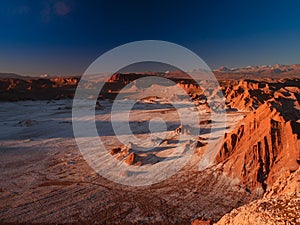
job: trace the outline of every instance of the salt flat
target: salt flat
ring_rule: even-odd
[[[113,219],[117,222],[132,221],[179,221],[189,223],[191,218],[202,217],[217,219],[226,212],[250,198],[239,186],[236,181],[228,178],[214,167],[201,171],[197,166],[205,147],[198,149],[185,167],[171,177],[161,182],[149,186],[133,187],[119,184],[111,181],[96,173],[84,159],[76,144],[73,134],[71,112],[72,100],[59,100],[57,101],[32,101],[10,102],[1,103],[0,142],[0,202],[0,222],[43,222],[56,223],[92,220],[96,219],[99,223]],[[153,142],[141,143],[132,143],[143,149],[163,137],[174,134],[174,130],[181,124],[176,111],[169,104],[140,102],[135,107],[130,113],[130,127],[137,140],[149,139],[149,120],[160,117],[166,124],[167,131],[154,130],[160,127],[161,120],[154,119],[150,124],[155,135]],[[100,101],[102,109],[96,111],[96,124],[99,135],[108,151],[121,144],[115,137],[112,127],[108,125],[111,117],[110,111],[112,104],[110,100]],[[247,112],[227,113],[226,127],[221,121],[203,122],[200,128],[200,135],[206,142],[216,140],[224,130],[228,131],[232,129]],[[150,152],[158,157],[167,157],[171,149],[186,144],[187,138],[180,142],[164,143],[164,151]],[[122,121],[122,112],[117,112],[114,118],[121,124],[127,120]],[[209,121],[209,115],[204,113],[199,116],[199,121]],[[126,165],[130,168],[151,166],[144,161],[141,165]],[[130,134],[122,133],[120,139],[127,139]],[[215,123],[215,129],[210,131],[211,123]],[[148,150],[144,151],[141,156],[149,154]]]

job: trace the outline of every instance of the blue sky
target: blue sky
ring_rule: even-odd
[[[300,1],[212,1],[158,1],[142,0],[104,1],[46,0],[37,1],[23,0],[1,0],[0,5],[0,72],[13,72],[22,74],[37,75],[44,73],[65,75],[81,74],[98,56],[116,46],[137,40],[154,39],[173,42],[184,46],[195,52],[213,69],[223,65],[230,67],[279,63],[286,64],[300,63]]]

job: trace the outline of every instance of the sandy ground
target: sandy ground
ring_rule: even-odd
[[[68,222],[125,223],[141,222],[190,223],[194,218],[203,217],[216,220],[233,208],[247,202],[255,196],[251,196],[239,186],[238,181],[227,177],[214,166],[200,172],[197,164],[200,159],[202,148],[198,149],[188,164],[173,176],[159,183],[143,187],[132,187],[115,183],[96,173],[83,158],[76,144],[73,134],[71,112],[72,100],[60,100],[58,101],[29,101],[5,103],[1,103],[0,140],[0,222],[64,223]],[[157,137],[168,135],[180,125],[177,113],[167,104],[146,104],[145,102],[135,107],[130,116],[130,126],[137,138],[144,139],[149,138],[149,122],[150,118],[162,117],[167,123],[167,131],[161,132],[156,132]],[[105,108],[96,111],[96,123],[100,137],[108,149],[119,146],[109,125],[111,101],[102,101],[101,105]],[[212,131],[212,136],[207,130],[211,124],[201,124],[201,137],[216,140],[225,129],[229,132],[246,113],[236,112],[227,115],[227,123],[225,127],[220,122],[220,127]],[[166,146],[166,152],[156,152],[157,156],[167,156],[171,148],[184,144],[180,142],[172,142]],[[199,121],[207,121],[207,116],[202,114]],[[115,117],[121,121],[123,117],[121,113]],[[123,138],[127,139],[126,132]]]

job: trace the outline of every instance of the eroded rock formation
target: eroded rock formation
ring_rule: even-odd
[[[220,149],[216,158],[216,163],[222,163],[222,167],[226,173],[238,178],[244,183],[249,190],[253,190],[257,188],[261,188],[265,191],[267,186],[271,186],[278,177],[284,171],[297,169],[298,165],[297,160],[300,156],[299,125],[298,119],[300,118],[300,113],[298,112],[293,119],[284,116],[279,110],[276,102],[271,101],[265,103],[255,111],[246,116],[235,130],[225,135],[225,139],[221,149]],[[295,113],[298,110],[294,109]]]

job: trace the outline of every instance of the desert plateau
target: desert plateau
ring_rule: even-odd
[[[213,71],[220,85],[218,90],[203,91],[209,81],[202,81],[198,84],[186,77],[182,76],[180,71],[147,74],[141,73],[115,73],[106,83],[98,97],[95,107],[95,121],[99,136],[106,149],[106,156],[111,157],[118,163],[111,175],[140,180],[144,175],[135,170],[162,165],[168,159],[171,164],[180,156],[173,153],[178,149],[183,152],[191,152],[191,156],[185,165],[170,177],[149,185],[132,186],[115,182],[96,172],[89,164],[76,144],[72,126],[72,105],[76,88],[80,80],[80,76],[68,77],[49,77],[45,78],[27,77],[14,74],[0,74],[1,123],[0,128],[0,224],[200,224],[300,224],[300,168],[300,66],[296,64],[290,65],[277,65],[271,66],[257,66],[230,69],[223,67]],[[123,123],[128,122],[124,111],[117,111],[114,115],[116,123],[112,125],[111,112],[116,98],[122,89],[122,98],[117,101],[124,102],[129,101],[133,93],[140,98],[130,111],[129,126],[136,139],[124,145],[117,139],[113,126],[123,127]],[[189,99],[175,97],[171,100],[176,103],[176,107],[168,102],[169,96],[175,96],[172,91],[173,83],[168,84],[162,83],[146,87],[137,82],[140,78],[153,76],[168,78],[179,88],[185,91]],[[189,116],[196,110],[198,114],[198,124],[183,125],[177,109],[185,109],[187,121],[193,120]],[[208,102],[211,97],[224,99],[224,107],[212,107]],[[117,137],[123,140],[130,140],[130,134],[121,129]],[[227,119],[217,117],[220,112],[224,113]],[[93,137],[87,136],[84,140],[88,144]],[[161,129],[162,119],[165,129]],[[149,97],[142,97],[146,92]]]

